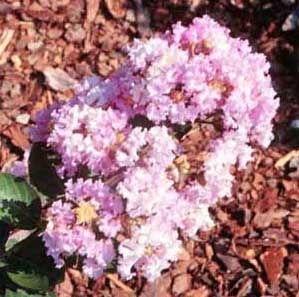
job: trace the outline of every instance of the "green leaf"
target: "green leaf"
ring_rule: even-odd
[[[0,221],[6,222],[14,227],[25,229],[33,229],[40,218],[41,206],[40,200],[36,192],[27,182],[22,179],[6,173],[0,173]]]
[[[57,174],[55,167],[58,163],[58,161],[56,157],[50,150],[40,143],[36,143],[32,146],[29,158],[29,172],[30,182],[36,187],[38,191],[47,196],[51,198],[55,198],[59,195],[64,194],[64,185],[62,181]]]
[[[38,199],[38,196],[34,189],[28,185],[28,183],[22,179],[6,173],[1,173],[0,176],[0,200],[4,200],[23,203],[27,206],[30,206],[34,200]]]
[[[8,266],[8,263],[4,260],[0,259],[0,269],[4,268]]]
[[[39,274],[36,270],[27,263],[26,268],[25,267],[19,268],[14,272],[7,272],[7,274],[11,281],[17,285],[27,289],[36,290],[46,291],[50,289],[49,278],[45,275]]]
[[[5,292],[5,296],[3,297],[30,297],[28,296],[33,297],[33,296],[37,297],[39,295],[35,295],[27,294],[25,291],[21,290],[13,291],[9,289],[6,289]]]
[[[34,229],[32,230],[18,230],[12,233],[9,237],[5,245],[5,250],[6,252],[13,248],[14,246],[27,238],[31,235],[37,230]]]
[[[4,222],[0,221],[0,250],[3,250],[6,243],[9,237],[10,229],[8,224]]]
[[[11,281],[18,285],[27,289],[41,290],[46,291],[62,280],[64,275],[64,270],[59,270],[55,268],[53,260],[51,257],[47,256],[45,247],[41,237],[33,234],[16,245],[7,253],[7,259],[10,265],[7,269],[7,274]]]
[[[14,202],[16,203],[4,201],[0,202],[0,219],[8,223],[12,226],[18,228],[29,230],[35,228],[40,218],[41,209],[40,200],[35,200],[30,207],[26,207],[23,203],[18,202]]]
[[[19,289],[17,291],[13,291],[9,289],[6,289],[4,297],[53,297],[57,296],[53,293],[46,293],[42,295],[40,294],[35,294],[27,293],[26,291]]]

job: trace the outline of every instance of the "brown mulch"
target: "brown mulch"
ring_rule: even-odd
[[[134,296],[151,297],[184,296],[188,297],[261,296],[299,296],[299,209],[299,160],[295,153],[292,158],[282,160],[284,164],[277,166],[277,161],[292,149],[297,149],[299,144],[299,130],[291,127],[289,123],[299,118],[298,84],[299,74],[299,29],[283,32],[282,26],[287,16],[298,7],[297,1],[219,0],[143,0],[1,0],[0,5],[0,168],[13,159],[20,157],[29,146],[28,129],[34,122],[36,112],[56,100],[68,98],[72,93],[71,88],[79,80],[92,73],[108,76],[121,64],[125,56],[123,49],[133,38],[143,38],[168,28],[177,20],[187,24],[194,17],[207,13],[231,29],[233,35],[248,38],[255,49],[265,53],[271,62],[273,80],[282,102],[280,110],[276,118],[276,139],[271,148],[265,151],[257,150],[255,161],[246,171],[237,174],[233,197],[220,203],[211,210],[216,222],[215,228],[208,232],[200,232],[198,241],[188,241],[185,252],[181,259],[152,284],[147,284],[141,277],[126,283],[121,282],[116,275],[111,274],[92,283],[73,268],[67,271],[65,281],[56,288],[58,296],[110,296],[129,297]]]

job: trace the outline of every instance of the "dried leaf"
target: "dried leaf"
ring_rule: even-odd
[[[62,91],[62,92],[72,88],[77,84],[77,80],[74,79],[69,76],[64,70],[57,68],[49,67],[45,67],[47,68],[43,69],[43,73],[49,86],[56,91]]]

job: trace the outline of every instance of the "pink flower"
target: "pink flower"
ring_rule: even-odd
[[[126,199],[126,210],[132,218],[144,215],[148,216],[159,211],[159,209],[164,209],[170,204],[177,200],[177,194],[173,187],[173,182],[167,177],[166,173],[161,171],[159,167],[148,168],[136,167],[128,170],[125,174],[124,180],[118,184],[117,189],[121,196]]]
[[[134,269],[140,270],[149,281],[154,281],[160,274],[162,270],[169,268],[171,262],[176,260],[181,249],[181,243],[178,239],[178,233],[164,222],[158,220],[154,220],[134,229],[132,238],[123,240],[119,247],[120,258],[119,262],[118,271],[124,279],[131,279],[135,274],[133,270]]]
[[[125,129],[127,124],[127,116],[121,112],[108,108],[107,110],[91,107],[87,105],[65,105],[58,110],[52,113],[53,125],[53,129],[48,138],[48,143],[62,156],[62,173],[66,172],[69,175],[75,175],[79,165],[85,165],[93,172],[107,174],[118,168],[114,166],[114,158],[113,154],[114,146],[118,144],[119,135],[126,133]]]
[[[61,161],[57,169],[65,181],[65,197],[53,203],[47,210],[48,223],[43,238],[49,255],[53,257],[57,267],[62,267],[67,257],[76,256],[81,258],[83,273],[95,279],[102,275],[111,263],[116,260],[117,270],[124,279],[131,279],[138,272],[150,281],[154,280],[177,259],[183,244],[178,237],[179,233],[195,239],[198,230],[207,230],[214,225],[208,209],[220,199],[231,195],[232,186],[235,179],[230,168],[244,169],[252,159],[255,143],[267,148],[273,138],[272,121],[279,104],[269,76],[269,64],[263,54],[253,53],[247,41],[231,37],[229,31],[207,16],[195,19],[187,28],[179,23],[174,25],[172,30],[145,41],[135,40],[127,49],[128,57],[123,66],[107,79],[92,77],[86,79],[77,86],[75,96],[70,101],[54,105],[37,116],[37,125],[31,132],[33,142],[42,141],[60,157]],[[196,138],[191,141],[190,146],[185,145],[185,131],[189,129],[202,129],[207,137],[202,143],[196,143]],[[205,133],[206,125],[211,125],[212,129]],[[214,134],[219,135],[215,140]],[[200,177],[195,172],[200,172]]]
[[[118,215],[122,214],[123,208],[122,200],[114,194],[100,181],[84,180],[80,179],[76,182],[68,181],[66,185],[66,191],[67,202],[63,203],[61,200],[55,201],[48,210],[47,215],[48,223],[45,231],[43,235],[43,239],[47,248],[47,253],[53,257],[57,267],[64,266],[64,259],[75,254],[84,257],[83,271],[88,275],[95,278],[100,276],[115,256],[114,248],[109,238],[115,236],[121,230],[121,226]],[[93,230],[92,223],[97,224],[100,232],[103,232],[107,239],[98,240]]]
[[[55,103],[46,109],[39,111],[36,115],[35,121],[36,125],[35,127],[30,129],[29,132],[30,132],[31,140],[34,142],[46,142],[52,127],[51,128],[52,122],[52,118],[51,116],[53,111],[57,110],[60,107],[61,103]]]
[[[22,177],[24,178],[28,176],[28,163],[29,159],[30,151],[29,149],[27,150],[25,150],[24,155],[22,160],[18,160],[14,161],[10,164],[8,168],[5,168],[5,172],[9,173],[18,177]]]

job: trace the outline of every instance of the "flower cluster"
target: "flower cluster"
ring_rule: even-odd
[[[66,193],[65,201],[58,200],[52,204],[47,213],[47,217],[49,221],[44,237],[45,244],[48,250],[48,254],[53,257],[58,268],[64,265],[64,257],[76,255],[84,257],[83,270],[88,276],[95,278],[101,275],[103,271],[115,257],[114,247],[111,239],[121,230],[121,224],[119,218],[123,211],[123,203],[120,197],[111,192],[110,189],[99,180],[95,181],[88,179],[84,180],[79,178],[74,182],[70,179],[66,184]],[[94,229],[104,233],[105,239],[98,240]]]
[[[32,141],[43,142],[59,155],[61,161],[56,170],[65,181],[65,198],[52,203],[47,212],[48,224],[43,236],[48,252],[54,259],[57,266],[61,267],[69,256],[77,256],[86,274],[94,278],[100,276],[109,265],[116,265],[119,273],[125,279],[130,279],[138,272],[151,281],[179,257],[182,247],[182,234],[195,238],[198,230],[205,230],[214,225],[209,213],[209,207],[220,198],[231,195],[231,189],[234,178],[231,172],[231,165],[243,170],[252,157],[253,144],[257,143],[266,148],[272,140],[272,121],[279,103],[271,84],[268,64],[264,55],[253,53],[247,42],[230,36],[229,31],[208,17],[195,19],[188,28],[179,23],[173,26],[172,31],[145,41],[135,40],[128,50],[128,58],[125,64],[108,79],[93,77],[85,79],[77,88],[75,97],[68,102],[56,104],[38,115],[36,127],[31,130]],[[189,145],[183,144],[187,132],[203,129],[204,124],[210,127],[203,138],[196,139]]]

